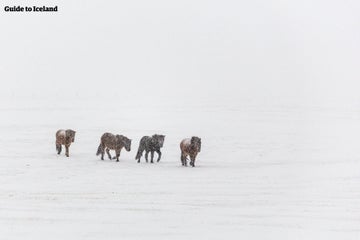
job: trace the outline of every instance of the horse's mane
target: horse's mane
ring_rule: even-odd
[[[164,135],[155,134],[151,136],[153,137],[152,138],[158,139],[163,138],[166,136]]]
[[[197,151],[198,149],[199,153],[201,149],[201,138],[195,136],[194,135],[191,139],[190,143],[192,147],[198,147]]]
[[[162,147],[163,142],[165,137],[165,135],[161,135],[155,134],[153,136],[152,134],[151,140],[150,140],[153,145],[157,147]]]
[[[194,135],[191,139],[191,144],[195,144],[196,142],[200,142],[200,138],[199,138],[195,136]]]
[[[65,129],[65,134],[69,136],[74,136],[76,132],[77,131],[75,131],[71,129],[67,129],[66,131]]]
[[[128,143],[126,142],[130,141],[130,139],[123,135],[116,135],[116,138],[124,143]]]

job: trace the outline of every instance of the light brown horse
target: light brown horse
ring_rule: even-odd
[[[197,155],[201,150],[201,138],[194,136],[191,139],[187,138],[188,139],[183,139],[180,144],[181,154],[181,161],[183,166],[187,166],[187,156],[190,156],[190,165],[193,167],[195,167],[195,160]]]
[[[104,156],[105,150],[110,160],[116,158],[118,163],[119,159],[120,153],[123,147],[129,152],[131,149],[131,140],[126,137],[122,135],[116,135],[109,133],[104,133],[101,138],[99,147],[98,148],[96,155],[100,155],[101,153],[101,160],[104,160]],[[117,157],[112,158],[110,154],[110,150],[115,150],[116,156]]]
[[[62,150],[62,145],[64,145],[66,150],[65,153],[66,156],[69,157],[69,148],[72,142],[73,144],[75,137],[75,135],[76,131],[69,129],[65,130],[61,129],[56,132],[56,149],[58,154],[60,154]]]

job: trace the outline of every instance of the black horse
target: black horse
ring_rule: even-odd
[[[147,163],[148,161],[148,153],[151,152],[151,163],[153,163],[154,152],[156,151],[158,153],[158,157],[157,162],[159,162],[161,158],[161,153],[160,148],[162,148],[163,147],[165,135],[161,135],[155,134],[153,136],[149,137],[150,136],[145,136],[141,138],[137,154],[135,159],[139,161],[136,162],[140,163],[140,159],[144,150],[146,151],[145,157],[146,161]]]

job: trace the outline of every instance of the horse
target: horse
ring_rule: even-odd
[[[99,146],[96,154],[97,156],[101,154],[101,160],[104,160],[104,156],[105,150],[110,160],[112,159],[116,159],[117,163],[119,160],[120,153],[123,147],[129,152],[131,149],[131,142],[132,140],[122,135],[116,135],[109,133],[104,133],[101,137],[100,144]],[[116,156],[112,158],[110,154],[110,150],[115,150]]]
[[[148,161],[148,153],[151,152],[151,163],[153,163],[154,154],[155,150],[158,154],[158,157],[157,162],[159,162],[161,158],[162,152],[161,154],[160,148],[162,148],[163,147],[165,135],[161,135],[155,134],[150,137],[148,136],[143,136],[140,141],[138,150],[135,159],[139,161],[136,162],[140,163],[140,159],[142,156],[144,149],[146,152],[145,157],[147,163]]]
[[[180,144],[181,154],[181,161],[183,166],[187,166],[187,156],[190,156],[190,165],[193,167],[195,167],[195,160],[197,155],[201,150],[201,138],[194,136],[191,139],[187,138],[188,139],[183,139]]]
[[[61,129],[56,132],[56,143],[55,141],[57,153],[60,154],[62,150],[62,145],[64,145],[66,150],[65,153],[66,156],[69,157],[69,148],[71,144],[72,143],[73,143],[75,139],[75,135],[76,131],[69,129],[65,130]]]

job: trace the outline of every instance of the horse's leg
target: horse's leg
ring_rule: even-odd
[[[71,145],[66,144],[65,147],[65,154],[68,158],[69,156],[69,146]]]
[[[148,155],[149,151],[145,150],[146,151],[145,156],[146,162],[148,162]]]
[[[158,157],[157,162],[159,162],[161,158],[162,153],[161,152],[160,150],[155,151],[158,153]]]
[[[101,160],[104,160],[105,149],[105,145],[101,144]]]
[[[154,151],[151,151],[151,163],[153,163],[154,153]]]
[[[119,162],[120,152],[122,150],[116,150],[116,161]]]
[[[60,154],[62,150],[62,145],[61,144],[57,144],[56,142],[56,146],[57,154]]]
[[[187,155],[183,153],[182,152],[181,158],[182,164],[183,166],[187,166],[187,158],[186,160]]]
[[[195,163],[196,155],[198,154],[192,154],[194,155],[190,156],[191,161],[190,164],[192,167],[195,167]]]
[[[115,160],[116,159],[118,159],[117,154],[118,156],[118,152],[120,154],[121,149],[119,150],[115,149],[115,156],[111,158]]]
[[[110,152],[110,149],[108,148],[106,148],[106,152],[110,160],[112,159]]]
[[[186,154],[185,155],[184,162],[186,167],[187,166],[188,158],[188,156],[190,155]]]

